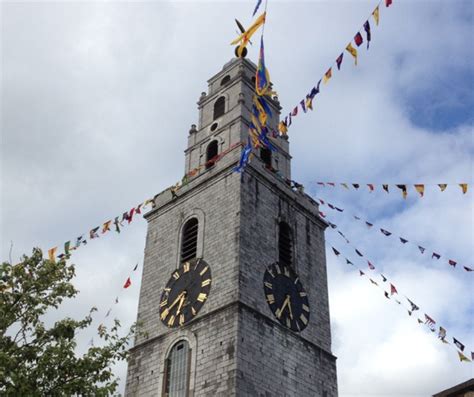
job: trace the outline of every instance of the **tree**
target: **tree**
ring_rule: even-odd
[[[46,327],[43,318],[48,310],[55,309],[67,298],[74,298],[78,292],[71,283],[75,273],[75,267],[64,259],[58,262],[45,260],[40,249],[34,249],[30,257],[24,256],[20,264],[15,265],[5,262],[0,266],[0,394],[14,396],[31,396],[46,395],[50,396],[83,395],[105,396],[114,393],[118,385],[118,380],[112,372],[111,366],[118,361],[126,359],[128,354],[127,344],[135,331],[134,325],[125,336],[119,336],[120,324],[116,319],[110,330],[101,325],[98,332],[103,342],[101,347],[92,346],[81,356],[75,352],[77,344],[75,337],[79,331],[88,327],[92,321],[93,308],[83,320],[75,320],[68,317],[54,323],[52,327]]]

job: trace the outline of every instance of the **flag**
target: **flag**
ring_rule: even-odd
[[[457,262],[452,260],[448,260],[449,265],[453,266],[454,268],[456,266]]]
[[[366,33],[367,43],[367,49],[369,49],[369,44],[371,40],[371,30],[370,25],[368,19],[364,24],[364,29]]]
[[[446,336],[446,330],[442,327],[440,325],[439,330],[438,336],[440,339],[444,339]]]
[[[292,122],[292,115],[291,113],[287,115],[288,119],[288,127],[291,126]],[[286,117],[285,120],[286,122]]]
[[[123,286],[124,289],[128,288],[131,284],[131,281],[130,277],[128,277],[124,285]]]
[[[319,211],[319,215],[324,218],[327,216],[323,213],[324,212]]]
[[[133,218],[134,212],[135,212],[135,208],[133,208],[129,211],[127,221],[128,219],[128,224],[130,224]]]
[[[340,252],[333,247],[332,248],[332,249],[335,255],[338,256],[340,255]]]
[[[141,203],[136,207],[135,212],[137,214],[141,214],[141,208],[143,204],[144,203]],[[187,181],[186,174],[182,179],[181,181],[183,185],[187,183]]]
[[[354,219],[359,220],[361,220],[361,218],[357,216],[354,215]]]
[[[388,231],[381,228],[380,231],[386,236],[390,236],[392,233]]]
[[[325,74],[323,78],[323,83],[326,84],[332,76],[332,68],[329,68]]]
[[[264,45],[263,36],[262,34],[261,40],[259,56],[257,69],[256,74],[256,91],[257,95],[261,96],[269,94],[270,88],[270,77],[268,71],[265,66],[264,49]]]
[[[353,264],[350,260],[346,258],[346,264],[348,264],[353,265]]]
[[[363,257],[363,255],[360,251],[359,252],[356,248],[355,251],[359,256]]]
[[[381,275],[383,282],[386,282],[387,280],[387,278],[383,275],[381,273]]]
[[[436,322],[436,321],[426,314],[424,314],[425,318],[425,324],[426,324],[431,328],[433,327]]]
[[[103,234],[110,230],[110,225],[112,221],[110,220],[108,221],[103,224],[102,233]]]
[[[414,184],[415,188],[422,198],[424,195],[424,185],[422,184]]]
[[[383,184],[382,186],[384,190],[388,193],[389,193],[389,189],[388,184]]]
[[[239,165],[233,170],[236,172],[242,172],[245,167],[248,163],[250,154],[251,154],[252,148],[250,140],[250,137],[248,137],[247,145],[243,148],[239,162]]]
[[[284,121],[280,121],[279,126],[278,124],[278,129],[282,136],[283,135],[287,135],[288,128],[286,122]]]
[[[423,324],[423,322],[419,317],[417,320],[419,324]]]
[[[448,184],[438,184],[439,187],[442,193],[445,189],[446,189],[447,185]]]
[[[307,111],[306,107],[305,106],[305,100],[301,100],[300,103],[302,109],[305,114]]]
[[[409,302],[411,306],[411,310],[414,311],[419,310],[419,307],[410,300],[411,299],[406,298],[408,302]]]
[[[390,293],[391,295],[396,294],[398,294],[398,292],[396,288],[393,284],[390,284]]]
[[[309,95],[307,95],[306,98],[306,108],[312,110],[313,110],[312,104],[313,98]]]
[[[379,22],[379,6],[377,6],[372,13],[373,16],[377,26],[378,26]]]
[[[405,244],[409,241],[408,240],[401,237],[399,238],[402,243]]]
[[[404,199],[406,199],[407,195],[407,189],[406,185],[400,184],[401,185],[396,185],[398,188],[402,190],[402,194]]]
[[[375,270],[375,266],[369,261],[366,262],[368,262],[368,266],[371,270]]]
[[[360,276],[362,276],[366,274],[361,270],[359,270]]]
[[[133,269],[133,271],[136,271],[138,267],[138,262]]]
[[[472,360],[468,360],[470,359],[468,358],[462,353],[458,351],[458,354],[461,362],[464,361],[470,362]]]
[[[361,186],[359,184],[352,184],[352,185],[356,190]]]
[[[424,247],[418,246],[419,249],[422,254],[425,252],[425,248]]]
[[[71,248],[70,245],[70,243],[72,242],[68,241],[64,244],[64,251],[66,256],[70,254],[70,250],[75,248]]]
[[[343,60],[343,53],[341,53],[336,60],[336,62],[338,70],[340,70],[341,65]]]
[[[329,208],[334,209],[336,208],[330,203],[328,203]]]
[[[110,315],[111,311],[111,309],[109,309],[106,314],[105,316],[106,318]]]
[[[373,226],[373,224],[366,221],[367,222],[365,222],[368,228],[374,227]]]
[[[87,245],[87,241],[83,239],[83,235],[82,235],[78,237],[77,236],[75,247],[73,248],[77,249],[80,245],[81,243],[85,245],[86,243]]]
[[[358,55],[357,54],[357,50],[353,47],[351,43],[350,43],[346,46],[346,50],[353,56],[355,61],[355,65],[357,66],[357,59]]]
[[[252,36],[259,28],[261,26],[265,23],[266,12],[265,12],[259,16],[252,25],[235,40],[231,42],[231,45],[239,44],[237,52],[238,57],[242,57],[243,51],[250,40]]]
[[[338,212],[342,212],[345,210],[337,207],[336,207],[335,208]]]
[[[354,37],[354,41],[358,48],[363,42],[363,40],[362,36],[360,32],[358,32]]]
[[[370,282],[375,285],[378,286],[378,283],[373,280],[374,279],[369,278]]]
[[[367,184],[368,188],[369,188],[370,192],[374,191],[374,185],[372,184]]]
[[[118,304],[119,302],[118,297],[116,297],[115,300],[115,304]]]
[[[292,116],[297,116],[298,112],[298,106],[297,106],[292,110],[291,115]]]
[[[387,299],[391,299],[390,298],[387,291],[384,291],[384,294]]]
[[[385,4],[387,8],[388,7],[392,4],[392,0],[385,0]]]
[[[464,351],[465,346],[459,341],[455,338],[453,336],[453,342],[459,350]]]
[[[57,247],[55,247],[48,250],[48,256],[50,261],[54,263],[56,262],[56,255]]]
[[[258,0],[252,15],[252,17],[255,16],[256,12],[257,12],[259,7],[261,4],[262,0]]]
[[[341,184],[344,188],[349,189],[348,184],[346,183],[341,183]]]
[[[90,239],[99,238],[99,234],[98,236],[97,231],[98,231],[100,227],[99,226],[91,230],[90,231]]]
[[[467,193],[468,185],[469,184],[463,183],[458,185],[461,187],[463,194],[466,194]]]
[[[116,217],[114,221],[115,229],[116,232],[119,233],[120,233],[120,226],[119,217]]]
[[[472,268],[465,266],[463,266],[464,269],[469,272],[472,272],[474,270]]]
[[[325,183],[323,182],[317,182],[318,185],[325,186]]]
[[[434,252],[432,254],[432,259],[435,258],[439,260],[440,259],[440,255]]]

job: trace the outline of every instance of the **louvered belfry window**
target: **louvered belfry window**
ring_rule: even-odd
[[[187,221],[183,228],[182,236],[181,251],[181,261],[183,262],[197,257],[198,227],[198,221],[196,218],[192,218]]]
[[[278,242],[279,250],[279,262],[288,265],[292,265],[293,257],[293,246],[292,235],[291,230],[288,224],[284,222],[280,222],[279,227],[279,238]]]

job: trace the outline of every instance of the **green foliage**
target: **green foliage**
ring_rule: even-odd
[[[88,327],[92,321],[92,314],[96,309],[92,308],[88,316],[79,321],[69,318],[62,319],[49,328],[45,326],[42,318],[47,311],[58,307],[66,298],[74,298],[78,292],[71,283],[75,273],[74,265],[62,260],[56,263],[44,259],[41,250],[34,249],[31,257],[24,256],[22,262],[14,266],[5,262],[0,265],[0,394],[10,396],[43,396],[86,395],[103,396],[114,394],[118,385],[118,380],[112,372],[111,365],[128,357],[128,343],[135,331],[134,325],[125,336],[119,336],[120,324],[117,319],[110,330],[101,325],[98,333],[103,342],[101,347],[90,347],[86,353],[80,356],[75,352],[77,343],[75,337],[79,331]]]

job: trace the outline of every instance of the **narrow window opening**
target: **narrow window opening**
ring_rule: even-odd
[[[279,262],[288,265],[292,265],[293,259],[293,243],[291,234],[291,230],[288,224],[284,222],[280,222],[279,227],[279,239],[278,243],[279,251]]]
[[[186,341],[181,341],[172,348],[165,362],[165,374],[164,381],[165,379],[164,396],[167,397],[186,397],[188,393],[189,365],[190,359],[189,361],[190,350]]]
[[[219,97],[215,103],[214,106],[214,114],[213,119],[215,120],[225,114],[225,98],[223,97]]]
[[[187,261],[191,259],[196,258],[197,254],[198,225],[198,221],[196,218],[192,218],[184,225],[182,234],[181,253],[181,262]]]
[[[260,153],[260,157],[261,159],[264,163],[267,168],[272,168],[272,154],[270,149],[266,148],[261,148]]]
[[[220,85],[222,86],[228,83],[231,79],[232,78],[228,75],[226,75],[221,81]]]
[[[207,146],[206,153],[206,161],[205,165],[206,169],[211,168],[215,163],[217,159],[218,151],[218,143],[215,139]]]

